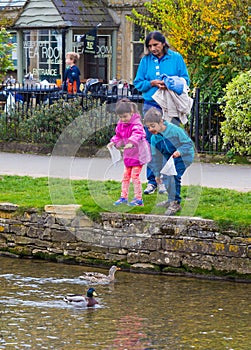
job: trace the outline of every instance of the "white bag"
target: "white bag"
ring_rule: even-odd
[[[170,176],[175,175],[177,175],[177,172],[175,167],[174,158],[172,157],[170,157],[164,166],[161,170],[160,173],[164,175]]]
[[[108,149],[110,153],[112,160],[113,165],[120,161],[122,159],[121,152],[113,145],[112,147],[108,147]]]
[[[15,107],[15,97],[13,96],[11,92],[9,92],[6,103],[4,109],[5,113],[9,114],[8,113]]]

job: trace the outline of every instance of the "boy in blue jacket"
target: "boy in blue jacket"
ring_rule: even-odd
[[[144,117],[144,124],[152,135],[151,140],[151,148],[152,156],[151,167],[156,179],[157,184],[164,183],[168,193],[168,200],[160,203],[157,205],[167,208],[165,215],[173,215],[181,210],[181,178],[188,166],[193,162],[194,156],[194,146],[192,141],[183,129],[178,126],[163,120],[162,112],[152,106],[146,113]],[[163,156],[166,161],[171,157],[173,157],[177,175],[170,176],[162,175],[162,179],[160,176],[161,169],[163,168]]]
[[[73,52],[67,52],[66,55],[66,62],[67,68],[65,71],[64,75],[64,79],[63,90],[68,92],[68,94],[75,94],[80,91],[80,71],[76,64],[80,56],[77,53]]]

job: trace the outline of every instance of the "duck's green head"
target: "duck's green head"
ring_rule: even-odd
[[[89,288],[87,292],[87,297],[90,297],[97,296],[97,295],[94,288]]]

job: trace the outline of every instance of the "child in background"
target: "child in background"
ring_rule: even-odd
[[[144,117],[144,124],[152,134],[151,141],[152,160],[151,165],[157,184],[163,182],[168,192],[168,200],[158,203],[157,206],[163,207],[167,208],[165,215],[172,215],[181,210],[181,198],[180,194],[181,190],[181,178],[187,168],[192,162],[194,158],[194,149],[193,142],[182,128],[173,124],[163,120],[162,112],[152,106],[146,113]],[[163,155],[167,162],[170,157],[173,157],[175,167],[177,174],[172,176],[162,175],[162,180],[160,177],[160,173],[163,166]]]
[[[115,129],[116,134],[111,138],[110,142],[107,146],[108,148],[113,146],[118,147],[124,146],[123,158],[125,167],[122,182],[121,197],[113,204],[116,206],[123,204],[127,204],[130,206],[143,206],[142,193],[142,186],[140,178],[140,175],[143,165],[149,162],[151,158],[150,148],[146,138],[145,130],[141,121],[141,117],[138,111],[136,104],[127,99],[121,99],[116,104],[115,110],[119,117],[119,121]],[[130,182],[131,178],[134,188],[134,199],[128,203],[128,197]]]
[[[64,74],[64,81],[63,90],[70,94],[75,94],[81,90],[79,90],[80,84],[80,71],[76,64],[80,56],[77,53],[73,52],[69,52],[67,53],[66,54],[66,65],[68,66]]]

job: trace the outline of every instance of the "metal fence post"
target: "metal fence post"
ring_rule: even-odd
[[[200,129],[200,89],[198,88],[196,88],[195,93],[194,109],[195,123],[195,133],[194,137],[196,150],[199,152],[200,150]]]

